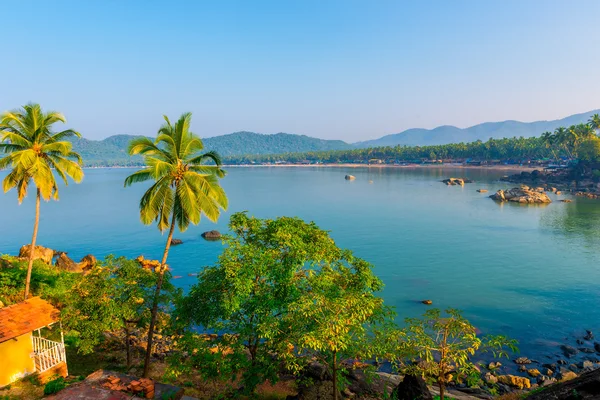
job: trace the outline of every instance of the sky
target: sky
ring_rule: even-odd
[[[0,65],[0,112],[31,102],[40,103],[45,109],[61,111],[68,118],[68,127],[79,130],[85,138],[98,139],[117,134],[155,134],[165,114],[174,119],[184,112],[193,112],[192,130],[204,138],[243,130],[264,133],[284,132],[352,142],[376,138],[414,127],[431,128],[441,125],[468,127],[485,121],[558,119],[573,114],[600,108],[600,1],[506,0],[403,1],[369,0],[186,1],[80,0],[74,1],[46,0],[16,1],[0,0],[3,56]]]

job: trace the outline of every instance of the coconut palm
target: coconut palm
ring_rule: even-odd
[[[9,168],[9,172],[3,181],[3,191],[7,192],[16,187],[19,205],[27,195],[29,185],[32,181],[36,189],[36,199],[34,227],[29,252],[29,261],[26,279],[24,297],[28,299],[34,254],[39,224],[40,204],[41,197],[47,201],[51,199],[58,200],[59,194],[55,173],[68,185],[68,176],[78,183],[83,179],[83,172],[81,166],[81,157],[76,153],[72,151],[72,144],[64,139],[75,136],[80,137],[79,133],[71,129],[64,130],[57,133],[53,132],[52,125],[58,122],[66,123],[66,118],[58,112],[43,112],[39,104],[28,104],[21,109],[10,111],[0,115],[0,153],[7,154],[0,159],[0,169]]]
[[[595,132],[600,132],[600,115],[596,113],[597,114],[592,115],[588,121],[588,124],[593,128]]]
[[[166,122],[159,130],[155,141],[145,137],[136,138],[130,142],[128,149],[130,155],[142,155],[147,166],[127,177],[124,184],[128,186],[134,183],[150,180],[154,182],[140,199],[140,220],[145,224],[156,222],[160,231],[169,230],[161,263],[158,269],[159,277],[154,294],[147,344],[143,376],[148,375],[154,329],[157,315],[159,298],[168,255],[176,224],[180,231],[185,231],[190,223],[199,224],[202,214],[215,223],[221,211],[227,208],[228,202],[225,192],[219,184],[219,178],[225,177],[225,171],[221,169],[221,160],[216,152],[198,153],[204,148],[200,138],[190,132],[191,113],[184,113],[174,125],[164,116]],[[208,161],[215,165],[204,165]]]

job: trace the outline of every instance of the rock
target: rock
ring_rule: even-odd
[[[543,386],[547,386],[553,383],[557,382],[558,381],[554,378],[545,376],[541,375],[543,376],[538,377],[537,381],[538,385]]]
[[[526,357],[520,357],[516,359],[513,361],[517,364],[522,365],[527,364],[531,364],[532,361]]]
[[[485,193],[489,191],[486,189],[477,189],[477,192],[481,193]]]
[[[349,368],[345,374],[345,378],[347,382],[347,388],[360,399],[367,398],[384,398],[386,394],[389,395],[399,383],[399,376],[394,377],[377,374],[367,374],[363,369]]]
[[[97,260],[95,256],[91,254],[87,254],[89,255],[84,256],[78,264],[81,269],[84,270],[88,270],[94,268],[97,264]]]
[[[534,378],[535,378],[541,375],[541,372],[537,369],[531,369],[527,370],[528,375]]]
[[[583,361],[579,363],[578,367],[582,369],[589,368],[595,367],[594,366],[594,364],[590,361]]]
[[[488,369],[491,370],[497,369],[498,368],[502,366],[503,365],[499,362],[490,362],[488,365]]]
[[[421,377],[410,375],[406,375],[403,380],[392,392],[391,399],[404,400],[434,400],[425,382]]]
[[[566,365],[567,363],[567,361],[561,359],[557,361],[557,364],[562,365]]]
[[[79,264],[75,262],[71,259],[68,257],[66,253],[60,253],[60,254],[56,261],[55,266],[60,269],[65,271],[74,272],[83,272],[83,271]]]
[[[171,240],[171,245],[174,246],[183,244],[183,241],[179,239],[173,238]]]
[[[555,194],[558,195],[562,195],[562,192],[560,191],[556,191]]]
[[[594,344],[594,348],[597,353],[600,353],[600,343],[596,342]]]
[[[491,373],[489,372],[487,372],[484,376],[483,378],[486,383],[491,384],[495,384],[498,382],[498,378]]]
[[[520,373],[521,372],[527,372],[527,367],[524,365],[520,365],[518,369]]]
[[[217,240],[221,238],[221,235],[219,231],[215,230],[210,230],[212,231],[208,231],[201,234],[202,237],[207,240]]]
[[[427,305],[432,305],[432,300],[422,300],[421,303]]]
[[[35,246],[33,253],[33,259],[36,260],[41,259],[45,264],[51,265],[55,253],[54,250],[40,246]],[[19,257],[28,259],[30,256],[30,249],[31,245],[25,245],[20,248]]]
[[[589,348],[582,347],[577,349],[583,353],[591,354],[596,352],[594,351],[596,350]]]
[[[345,175],[345,179],[348,180],[354,180],[356,179],[355,176],[351,175]]]
[[[531,393],[527,396],[527,400],[548,400],[552,399],[561,400],[573,400],[596,399],[600,398],[600,371],[593,371],[571,379],[567,381],[554,384],[536,393]]]
[[[464,186],[465,183],[471,183],[474,181],[469,179],[463,178],[448,178],[441,181],[447,185],[457,185]]]
[[[578,350],[575,348],[571,346],[567,345],[561,345],[560,348],[565,356],[569,358],[573,357],[574,356],[578,353]]]
[[[312,362],[305,366],[302,372],[303,376],[319,381],[323,381],[332,379],[331,375],[327,368],[324,365],[317,362]]]
[[[498,190],[495,194],[490,196],[493,200],[502,202],[505,201],[523,203],[527,204],[540,203],[551,203],[552,201],[547,195],[546,193],[540,193],[530,189],[526,186],[523,186],[519,188],[514,188],[507,190]]]
[[[333,381],[319,381],[311,384],[304,384],[299,386],[297,395],[288,395],[285,400],[323,400],[332,398],[333,388]]]
[[[594,335],[593,335],[592,331],[588,330],[586,330],[586,336],[584,336],[584,340],[590,341],[594,339]]]
[[[511,375],[502,375],[497,377],[499,382],[507,385],[513,387],[520,389],[527,389],[531,388],[531,381],[527,378]]]
[[[570,203],[573,201],[569,199],[563,199],[561,200],[559,201],[561,202],[566,203]]]
[[[564,382],[572,379],[577,378],[578,375],[575,372],[571,371],[567,371],[563,373],[561,373],[561,377],[560,382]]]

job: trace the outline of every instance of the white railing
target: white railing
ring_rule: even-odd
[[[33,340],[34,360],[35,367],[37,372],[43,372],[66,360],[64,344],[59,342],[56,342],[46,339],[40,337],[32,336]]]

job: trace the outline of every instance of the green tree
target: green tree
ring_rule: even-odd
[[[350,251],[338,248],[327,232],[320,229],[313,223],[307,223],[297,218],[283,217],[271,220],[249,217],[245,212],[232,215],[229,227],[233,234],[224,239],[226,247],[215,266],[206,267],[199,275],[197,284],[192,287],[180,310],[179,319],[187,326],[200,325],[209,331],[233,333],[208,342],[197,336],[182,349],[193,355],[190,361],[193,365],[202,366],[201,372],[210,378],[228,376],[243,373],[244,389],[251,394],[258,384],[268,380],[275,383],[280,366],[273,359],[273,354],[292,371],[299,371],[309,352],[313,355],[322,355],[335,370],[339,356],[358,353],[352,350],[360,349],[365,356],[370,351],[359,343],[365,343],[368,335],[367,325],[382,308],[382,300],[372,294],[383,286],[372,273],[370,264],[353,256]],[[231,354],[215,357],[215,348],[228,349]],[[181,366],[180,360],[176,361],[176,369]],[[218,365],[209,368],[207,362]]]
[[[0,161],[0,169],[9,168],[9,172],[3,181],[3,191],[7,192],[16,187],[19,205],[27,195],[29,185],[32,180],[36,189],[35,216],[24,295],[28,299],[34,257],[34,253],[39,225],[40,203],[41,198],[47,201],[51,199],[58,200],[59,196],[55,173],[68,185],[68,176],[78,184],[83,178],[82,163],[80,156],[72,150],[72,144],[64,139],[75,136],[80,137],[79,133],[71,129],[64,130],[55,134],[51,127],[58,122],[66,123],[66,118],[58,112],[43,112],[39,104],[27,104],[21,109],[6,112],[0,116],[0,151],[6,154]]]
[[[136,172],[125,179],[125,186],[150,180],[154,181],[151,187],[145,192],[140,201],[140,217],[143,224],[150,224],[156,221],[159,231],[169,230],[160,267],[156,271],[159,275],[154,296],[147,345],[143,376],[148,377],[152,343],[161,289],[168,255],[176,224],[180,231],[185,231],[191,224],[198,224],[203,213],[210,221],[216,221],[220,215],[221,209],[227,209],[228,201],[224,191],[219,184],[219,179],[225,177],[225,171],[221,169],[221,160],[216,152],[199,153],[203,148],[202,140],[190,131],[191,113],[184,113],[174,125],[164,116],[166,122],[159,130],[155,141],[143,136],[130,141],[128,151],[130,155],[141,155],[147,167]],[[209,160],[215,165],[204,165]]]
[[[101,264],[95,267],[82,277],[73,287],[62,311],[62,319],[68,331],[77,338],[78,351],[84,354],[93,352],[95,348],[103,339],[104,332],[113,332],[121,330],[125,337],[126,363],[127,367],[131,367],[131,359],[130,336],[132,328],[138,328],[142,329],[147,326],[150,319],[150,305],[152,301],[158,276],[148,269],[143,268],[137,261],[119,257],[108,256]],[[173,302],[180,293],[170,282],[170,273],[166,272],[160,301],[161,305],[167,306]]]
[[[480,339],[476,333],[476,328],[455,309],[447,309],[444,316],[439,309],[430,309],[420,318],[406,318],[407,327],[400,332],[399,352],[402,356],[400,360],[400,369],[407,373],[420,374],[433,377],[438,383],[440,390],[440,399],[443,400],[446,385],[452,378],[452,374],[467,374],[474,369],[474,365],[469,358],[479,351],[491,351],[495,357],[508,356],[507,350],[517,351],[516,346],[517,342],[504,336],[487,336]],[[404,357],[410,361],[406,364]]]
[[[300,333],[296,343],[298,354],[315,356],[328,366],[333,379],[333,399],[338,400],[340,389],[340,361],[346,359],[360,359],[364,360],[378,358],[384,355],[386,349],[377,345],[380,341],[375,337],[378,328],[382,329],[384,333],[390,329],[393,313],[384,306],[382,298],[375,296],[383,287],[382,282],[373,274],[371,265],[366,261],[353,257],[349,251],[344,250],[335,262],[325,265],[318,271],[309,271],[304,285],[307,289],[306,294],[291,305],[289,315],[290,325]]]
[[[595,113],[597,114],[592,115],[588,121],[588,123],[596,133],[599,133],[600,131],[600,114]]]

